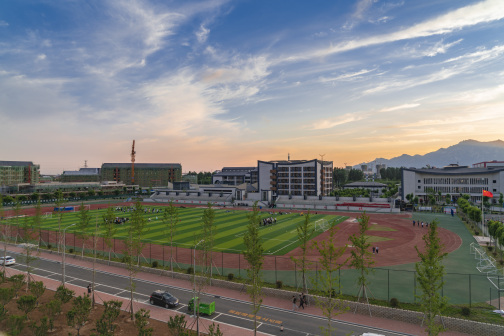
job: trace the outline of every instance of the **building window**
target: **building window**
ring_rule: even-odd
[[[421,189],[421,186],[418,186],[418,189]]]
[[[497,181],[495,180],[493,180],[493,183],[497,183]]]
[[[418,183],[421,183],[421,180],[418,180]]]

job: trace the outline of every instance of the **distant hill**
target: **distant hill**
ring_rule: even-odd
[[[500,161],[504,161],[504,141],[498,140],[487,142],[481,142],[474,140],[464,140],[457,144],[446,148],[441,148],[434,152],[428,153],[424,155],[415,155],[413,156],[405,154],[391,159],[377,158],[373,161],[365,164],[374,166],[374,164],[384,164],[388,167],[411,167],[420,168],[428,166],[441,168],[450,164],[458,164],[462,166],[471,166],[475,163],[495,160]],[[360,164],[353,167],[360,168]]]

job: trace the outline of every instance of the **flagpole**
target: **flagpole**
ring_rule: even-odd
[[[483,197],[484,191],[482,188],[481,203],[482,220],[482,228],[481,228],[483,232],[483,236],[486,236],[484,228],[484,216],[483,205],[483,201],[484,195]]]

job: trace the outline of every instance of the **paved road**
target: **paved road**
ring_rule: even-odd
[[[273,335],[287,335],[298,336],[321,335],[320,327],[326,325],[326,321],[323,317],[263,305],[260,310],[258,322],[260,323],[258,331]],[[235,299],[205,294],[200,297],[202,302],[216,301],[216,312],[209,318],[217,322],[221,322],[253,330],[253,324],[250,313],[251,309],[251,303]],[[181,305],[175,309],[183,313],[189,314],[186,304],[192,296],[192,291],[188,289],[136,279],[135,300],[148,304],[150,295],[154,290],[165,289],[180,299]],[[101,271],[97,271],[95,277],[95,294],[102,292],[124,298],[130,298],[127,290],[129,279],[125,276]],[[337,331],[336,335],[361,335],[365,333],[372,333],[389,336],[402,335],[411,335],[378,329],[348,322],[336,321],[334,325]],[[32,263],[33,273],[46,278],[62,281],[62,263],[41,258]],[[66,282],[83,288],[84,293],[88,284],[92,282],[92,269],[66,264]],[[26,271],[26,266],[19,262],[12,267],[22,271]],[[23,260],[21,256],[14,252],[10,252],[18,261]],[[284,328],[284,332],[280,332],[280,325]]]

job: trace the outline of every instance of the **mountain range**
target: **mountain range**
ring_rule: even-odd
[[[362,163],[353,167],[360,169],[360,165],[368,165],[368,167],[373,167],[377,164],[384,164],[388,167],[409,167],[420,168],[429,166],[440,168],[451,164],[455,164],[472,167],[473,164],[486,161],[504,161],[504,141],[498,140],[487,142],[482,142],[470,139],[462,141],[447,148],[441,148],[436,151],[428,153],[424,155],[410,155],[404,154],[400,156],[389,159],[381,158],[377,158],[373,161],[366,163]]]

